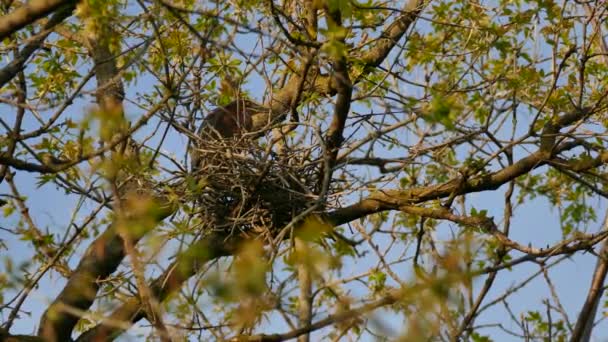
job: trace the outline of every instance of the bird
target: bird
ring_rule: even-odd
[[[237,138],[252,130],[253,126],[253,116],[257,113],[265,112],[269,109],[253,101],[243,98],[239,98],[224,106],[220,106],[209,112],[198,129],[197,134],[198,139],[194,140],[191,150],[192,169],[197,170],[200,161],[200,157],[197,151],[200,148],[200,144],[208,140],[224,140]]]
[[[215,134],[215,138],[223,138],[223,139],[236,137],[252,129],[252,117],[254,113],[260,111],[261,106],[252,101],[244,99],[237,99],[224,106],[217,107],[206,116],[197,133],[200,138],[205,137],[205,134]]]

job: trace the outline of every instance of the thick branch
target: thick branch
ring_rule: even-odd
[[[488,219],[478,218],[464,218],[453,215],[446,211],[434,211],[423,213],[419,211],[425,208],[415,208],[410,205],[440,198],[445,198],[455,193],[460,194],[497,189],[502,185],[546,163],[547,151],[540,150],[520,160],[512,165],[494,173],[469,179],[463,184],[461,179],[455,179],[440,185],[403,190],[394,190],[379,192],[360,202],[351,206],[333,211],[326,216],[330,223],[337,226],[370,214],[388,210],[404,210],[414,214],[427,214],[440,219],[448,219],[462,224],[478,226],[485,226]],[[163,300],[172,292],[180,288],[181,284],[197,271],[205,263],[216,258],[233,254],[241,238],[225,239],[223,235],[211,235],[192,245],[188,251],[199,251],[198,258],[191,259],[183,257],[162,277],[154,281],[152,288],[159,301]],[[139,298],[133,297],[108,317],[108,321],[119,321],[131,324],[143,318]],[[103,323],[79,337],[78,341],[91,341],[95,338],[117,337],[124,329],[124,324],[119,327],[105,325]],[[576,121],[587,113],[582,111],[577,115],[567,114],[557,119],[551,126],[552,130],[559,129]],[[186,269],[185,273],[171,274],[173,268]],[[558,153],[563,149],[559,148],[552,148],[552,153]],[[165,279],[176,279],[171,282]]]
[[[77,2],[73,0],[36,0],[28,2],[29,3],[20,7],[8,14],[0,17],[0,41],[4,40],[8,36],[29,24],[31,24],[37,20],[59,9],[65,5],[71,5]]]
[[[38,335],[49,341],[65,341],[70,340],[73,329],[80,317],[62,309],[66,307],[80,311],[85,311],[89,309],[96,297],[99,287],[98,280],[106,278],[115,271],[125,256],[123,245],[125,241],[116,233],[116,227],[112,225],[90,245],[75,271],[61,292],[42,316]],[[95,63],[95,72],[97,80],[97,100],[100,107],[103,111],[112,112],[122,115],[123,111],[122,102],[124,94],[115,59],[109,48],[108,39],[99,33],[96,37],[90,38],[91,54]],[[171,213],[171,208],[166,208],[156,213],[155,222],[159,222]],[[147,231],[140,229],[131,237],[134,242],[138,241]],[[131,191],[133,187],[126,187],[124,191]]]
[[[379,66],[386,58],[390,52],[403,36],[415,21],[420,13],[430,1],[420,0],[406,0],[403,10],[404,13],[401,15],[384,30],[373,47],[369,50],[361,55],[361,59],[368,70]]]
[[[347,63],[345,55],[340,55],[334,58],[333,65],[334,74],[332,82],[335,86],[337,94],[332,121],[328,129],[326,141],[326,149],[325,156],[326,160],[325,165],[322,170],[325,173],[319,178],[323,180],[321,195],[323,196],[329,187],[339,150],[342,145],[344,139],[343,134],[352,99],[352,91],[353,87],[349,76]],[[334,26],[339,27],[342,25],[341,20],[341,13],[337,11],[328,15],[328,24],[330,27]],[[344,44],[344,39],[340,39],[339,43]],[[342,49],[346,49],[345,45]]]
[[[37,34],[31,42],[30,42],[21,50],[16,58],[0,71],[0,88],[12,79],[24,67],[25,63],[29,58],[42,44],[46,38],[52,31],[53,28],[71,15],[75,7],[75,2],[74,2],[61,9],[51,17],[51,18],[44,26],[41,32]]]
[[[7,330],[0,328],[0,340],[4,342],[45,342],[43,339],[35,336],[23,335],[13,335],[9,334]]]
[[[608,271],[608,240],[605,240],[599,254],[590,288],[587,294],[587,297],[580,312],[574,329],[572,333],[570,341],[581,341],[585,342],[590,340],[591,332],[593,328],[595,318],[600,300],[604,290],[604,285]],[[607,212],[602,229],[602,231],[608,229],[608,212]]]
[[[177,260],[162,275],[152,282],[150,288],[153,294],[160,303],[171,294],[181,288],[182,284],[201,269],[206,262],[223,256],[227,256],[236,252],[241,239],[237,237],[227,238],[223,232],[217,232],[203,237],[191,245],[185,252],[181,253]],[[105,322],[123,322],[131,324],[145,317],[139,297],[132,297],[106,318]],[[112,325],[102,323],[84,333],[76,341],[108,341],[114,339],[124,331],[124,326]]]
[[[417,0],[407,1],[403,9],[404,13],[393,22],[387,26],[374,46],[367,51],[363,53],[357,58],[364,63],[364,73],[354,75],[352,71],[348,71],[353,84],[362,79],[368,73],[383,62],[390,52],[416,20],[419,13],[423,10],[426,5],[425,1]],[[289,111],[291,103],[298,93],[299,85],[301,81],[300,77],[295,76],[289,80],[285,87],[274,93],[271,99],[267,105],[271,109],[270,113],[261,113],[253,117],[253,125],[252,130],[259,130],[271,123],[275,122],[284,117],[285,113]],[[331,77],[318,75],[318,72],[313,72],[306,83],[305,91],[313,91],[321,95],[335,95],[338,91],[332,86]]]
[[[408,190],[395,190],[379,191],[355,204],[342,208],[336,210],[328,214],[328,218],[334,225],[340,225],[371,214],[389,210],[395,210],[402,206],[406,206],[431,200],[448,197],[453,194],[458,195],[489,190],[495,190],[505,183],[522,175],[544,164],[543,153],[536,152],[501,170],[487,175],[478,176],[468,180],[455,179],[439,185],[407,189]]]
[[[116,233],[116,227],[112,225],[90,245],[63,289],[46,311],[41,319],[39,335],[49,341],[66,341],[70,339],[72,330],[80,317],[64,310],[64,307],[85,311],[91,306],[96,297],[99,286],[99,280],[105,279],[115,271],[125,257],[124,240]],[[160,222],[175,210],[169,206],[155,207],[150,214],[155,222]],[[134,244],[140,240],[153,226],[148,229],[134,229],[131,238]]]
[[[341,59],[335,63],[335,80],[337,91],[337,95],[333,118],[327,134],[327,150],[329,154],[330,160],[329,164],[332,169],[335,164],[339,149],[341,146],[344,139],[343,136],[343,132],[350,108],[352,91],[352,84],[348,74],[345,60]]]
[[[313,316],[312,280],[310,267],[306,262],[302,261],[297,267],[297,273],[300,290],[298,298],[298,311],[299,321],[301,325],[306,326],[311,324]],[[307,248],[306,241],[298,237],[295,240],[295,247],[296,251],[300,256],[304,256]],[[310,342],[310,337],[308,334],[304,334],[298,337],[298,342]]]
[[[6,165],[18,170],[30,172],[45,173],[54,173],[58,172],[63,169],[59,166],[56,167],[54,164],[50,164],[46,165],[27,162],[13,157],[6,153],[2,153],[0,156],[0,165]]]
[[[364,305],[358,308],[331,315],[312,324],[299,328],[287,333],[282,334],[260,335],[244,337],[235,339],[237,341],[274,342],[289,340],[308,333],[321,329],[325,327],[343,322],[347,320],[355,318],[382,307],[391,305],[403,298],[403,294],[398,291],[393,291],[384,297],[373,302]]]
[[[489,190],[495,190],[504,184],[541,166],[552,161],[552,157],[560,151],[560,147],[556,147],[557,135],[561,129],[591,114],[588,110],[580,110],[560,116],[546,124],[543,130],[540,148],[535,152],[521,159],[512,165],[495,172],[465,179],[457,178],[438,185],[399,190],[378,191],[367,198],[350,206],[338,209],[328,214],[328,218],[334,225],[340,225],[371,214],[389,210],[394,210],[400,207],[452,196]],[[600,156],[584,164],[590,168],[601,165],[607,161],[606,156],[603,152]]]

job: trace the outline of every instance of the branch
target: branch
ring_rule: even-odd
[[[361,59],[365,65],[367,70],[378,67],[385,59],[393,48],[416,20],[418,16],[430,1],[420,0],[406,0],[403,10],[404,14],[401,15],[382,32],[374,47],[361,55]]]
[[[73,5],[78,1],[72,0],[33,0],[10,13],[0,17],[0,41],[4,40],[8,36],[29,24],[31,24],[37,20],[59,9],[65,5]]]
[[[366,75],[383,62],[390,52],[416,20],[418,15],[426,6],[428,2],[421,0],[408,0],[404,6],[403,11],[405,13],[398,17],[394,22],[390,23],[380,36],[375,45],[366,52],[360,54],[358,58],[363,64],[365,70],[361,73],[356,74],[351,70],[347,71],[354,85]],[[270,113],[259,113],[253,117],[253,131],[262,129],[270,123],[275,122],[284,117],[284,114],[289,111],[291,103],[298,93],[298,86],[302,80],[299,76],[294,76],[289,81],[285,87],[273,94],[267,105],[271,109]],[[338,91],[332,86],[331,77],[318,75],[318,72],[314,72],[305,83],[307,84],[306,92],[313,91],[321,95],[335,95]]]
[[[546,163],[547,152],[541,149],[506,168],[491,174],[471,178],[463,185],[461,179],[455,179],[439,185],[403,190],[392,190],[379,192],[356,204],[328,213],[325,218],[335,227],[367,215],[388,210],[401,210],[414,214],[450,220],[461,224],[484,227],[500,237],[500,232],[491,226],[489,218],[456,216],[447,210],[433,210],[412,206],[412,204],[449,196],[455,192],[460,194],[497,189],[502,185]],[[151,287],[153,294],[162,302],[171,293],[175,291],[206,262],[222,256],[232,255],[240,241],[241,237],[232,237],[228,239],[215,233],[193,244],[179,261],[175,263],[163,277],[156,279]],[[131,324],[140,320],[144,315],[139,297],[133,297],[108,317],[108,321],[125,321]],[[516,246],[504,239],[500,240],[508,247],[517,247],[530,254],[544,255],[558,251],[570,252],[586,248],[597,240],[606,236],[592,236],[593,241],[586,239],[578,244],[570,247],[561,244],[550,249],[539,251]],[[78,341],[92,341],[96,338],[114,338],[124,331],[124,326],[118,327],[107,325],[102,323],[79,337]],[[552,131],[575,122],[576,118],[589,114],[581,111],[578,115],[568,114],[558,118],[551,126]],[[553,149],[550,153],[557,153],[571,147],[569,143]],[[174,268],[180,269],[179,273],[175,273]],[[195,258],[187,257],[193,253]]]
[[[597,313],[598,306],[603,292],[603,288],[608,270],[608,240],[606,240],[599,254],[590,288],[585,302],[581,310],[571,337],[571,341],[580,341],[587,342],[590,340],[591,332],[594,326],[594,319]],[[608,65],[608,46],[602,35],[601,26],[597,18],[592,18],[594,27],[599,33],[597,37],[600,49],[603,53],[604,64]],[[591,17],[594,13],[588,4],[584,4],[587,15]],[[604,151],[599,158],[605,163],[608,158],[608,152]],[[608,228],[608,213],[607,211],[603,227],[604,230]],[[569,165],[571,170],[579,166],[577,165]]]
[[[330,168],[333,168],[336,162],[338,152],[344,139],[343,134],[346,121],[350,108],[352,92],[352,84],[349,77],[345,59],[341,59],[335,63],[334,69],[336,74],[334,78],[337,90],[337,96],[335,105],[333,118],[328,130],[327,137],[327,150],[329,154],[330,162],[329,161]]]
[[[212,234],[202,237],[190,245],[187,250],[181,253],[173,264],[168,267],[164,274],[154,280],[150,286],[151,293],[160,303],[171,294],[181,288],[182,284],[199,271],[205,263],[219,257],[231,255],[236,252],[241,241],[241,237],[233,236],[228,238],[225,232],[213,232]],[[130,325],[144,318],[144,311],[139,297],[135,296],[130,298],[107,318],[107,322],[126,322],[121,326],[102,323],[80,335],[76,341],[111,341],[125,331],[125,327]]]
[[[495,172],[465,179],[461,178],[453,179],[442,184],[401,190],[379,190],[368,197],[355,204],[335,210],[329,213],[327,218],[335,225],[343,224],[368,215],[388,210],[396,210],[401,207],[447,197],[495,189],[512,180],[552,161],[552,157],[563,149],[570,148],[569,144],[555,146],[559,130],[591,114],[590,110],[584,109],[562,115],[548,122],[543,129],[540,146],[538,150],[511,165]],[[608,160],[608,154],[602,153],[599,157],[592,159],[576,170],[581,171],[605,164]]]
[[[570,341],[581,341],[586,342],[590,340],[591,332],[594,326],[594,321],[602,294],[604,291],[604,285],[608,271],[608,239],[605,240],[599,253],[592,281],[584,304],[580,312],[574,329],[572,333]],[[600,230],[604,230],[608,229],[608,212],[607,212],[602,229]]]
[[[369,312],[385,306],[391,305],[402,299],[403,295],[398,291],[394,291],[380,299],[362,306],[358,308],[330,315],[323,319],[314,323],[287,333],[282,334],[260,335],[234,338],[233,341],[270,342],[278,342],[292,339],[297,337],[323,328],[327,326],[335,324],[358,317]]]
[[[35,336],[23,335],[13,335],[9,334],[7,330],[2,328],[0,328],[0,340],[4,342],[45,342],[43,339]]]
[[[99,288],[98,279],[104,279],[114,272],[125,256],[123,239],[117,234],[115,225],[112,225],[90,245],[81,261],[63,289],[54,301],[47,309],[41,318],[38,335],[49,341],[70,341],[73,329],[80,317],[63,309],[66,306],[71,309],[86,311],[92,304],[96,297]],[[97,80],[97,102],[103,111],[124,114],[122,103],[124,92],[114,57],[109,48],[107,39],[100,32],[96,32],[95,36],[90,38],[90,52],[95,63],[95,73]],[[159,212],[153,223],[159,222],[170,214],[171,210]],[[144,235],[145,229],[135,230],[132,240],[136,242]],[[125,187],[126,192],[133,187]]]
[[[21,50],[16,58],[0,71],[0,88],[12,79],[24,67],[25,63],[33,53],[37,50],[52,31],[53,28],[71,15],[75,7],[75,3],[71,3],[64,8],[57,11],[45,25],[41,31]]]
[[[487,175],[483,175],[466,180],[458,179],[453,179],[442,184],[401,190],[380,190],[359,202],[349,206],[335,210],[328,214],[328,219],[335,225],[340,225],[374,213],[390,210],[396,210],[400,207],[448,197],[453,194],[458,195],[496,189],[507,182],[520,176],[544,164],[543,153],[536,152],[501,170]]]
[[[608,240],[606,240],[599,254],[590,288],[585,302],[582,308],[571,336],[571,341],[580,341],[587,342],[590,340],[591,332],[594,326],[594,320],[597,313],[598,306],[603,292],[606,276],[608,272]],[[603,53],[604,64],[608,65],[608,47],[603,37],[600,24],[597,18],[593,18],[593,24],[599,33],[597,37],[600,49]],[[608,158],[608,152],[604,150],[599,159],[605,163]],[[588,16],[592,16],[594,12],[587,3],[584,5]],[[607,211],[603,227],[603,231],[608,228],[608,213]],[[571,170],[575,169],[580,166],[576,165],[568,165]],[[590,162],[586,160],[582,163]]]
[[[335,74],[332,79],[332,84],[336,87],[337,94],[332,121],[328,129],[326,140],[326,148],[325,155],[326,161],[322,171],[320,179],[322,179],[321,196],[323,197],[329,187],[339,150],[344,140],[343,134],[352,99],[352,92],[353,86],[348,71],[346,56],[346,45],[344,45],[344,38],[338,40],[342,45],[343,52],[337,52],[341,55],[335,57],[333,61],[333,69]],[[337,11],[334,13],[329,13],[328,18],[328,26],[342,27],[341,13]]]
[[[69,340],[73,328],[79,318],[74,312],[86,312],[95,299],[99,286],[97,281],[105,279],[116,270],[125,256],[123,239],[118,235],[114,226],[110,225],[90,246],[63,290],[47,310],[41,319],[39,334],[50,340]],[[98,84],[97,99],[100,106],[105,110],[123,114],[122,99],[124,95],[119,72],[115,65],[116,59],[110,52],[107,45],[91,41],[91,54],[98,55],[93,57],[96,62],[95,70]],[[165,106],[172,94],[168,92],[150,111],[143,116],[130,128],[116,134],[110,142],[92,155],[85,155],[80,159],[87,159],[107,151],[126,154],[136,153],[128,142],[133,133],[139,128],[146,124],[153,115]],[[155,204],[155,209],[149,213],[146,220],[153,220],[156,225],[177,210],[170,201],[162,195],[156,195],[153,187],[148,184],[141,184],[137,190],[143,190],[143,196],[148,196]],[[135,245],[147,232],[155,227],[151,226],[147,229],[135,230],[131,238]],[[138,186],[135,180],[129,180],[119,197]],[[181,84],[189,73],[185,72],[176,83]],[[123,142],[123,149],[115,148]],[[197,62],[195,58],[189,68]],[[76,310],[65,311],[65,307]],[[71,166],[75,161],[65,165]],[[62,334],[55,339],[56,334]]]
[[[61,167],[51,163],[47,164],[39,164],[31,163],[15,158],[11,156],[7,153],[2,153],[0,156],[0,165],[6,165],[18,170],[30,172],[45,173],[55,173],[61,171],[62,169]]]
[[[298,316],[300,324],[304,326],[310,325],[312,321],[313,313],[312,280],[310,266],[305,262],[300,262],[297,266],[297,275],[300,288],[298,299]],[[307,250],[306,241],[300,237],[296,237],[294,242],[295,246],[294,247],[297,254],[301,256],[305,256]],[[309,342],[311,337],[307,334],[304,334],[298,337],[298,342]]]
[[[68,341],[71,336],[72,330],[80,317],[66,311],[64,307],[85,311],[91,306],[95,299],[100,286],[98,281],[105,279],[115,271],[125,257],[124,242],[117,232],[115,225],[110,225],[103,234],[93,241],[86,251],[83,257],[60,293],[42,316],[38,335],[52,341]],[[174,208],[166,205],[159,205],[147,214],[147,219],[152,218],[154,223],[160,222],[174,212]],[[145,229],[132,229],[131,239],[134,244],[155,226],[151,225]],[[162,200],[156,199],[156,203],[167,203]],[[136,223],[138,218],[131,218]]]
[[[582,159],[571,161],[566,160],[559,158],[555,158],[551,160],[551,165],[577,173],[585,171],[602,165],[608,162],[608,151],[602,151],[596,158]]]

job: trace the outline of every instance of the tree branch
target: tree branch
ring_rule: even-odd
[[[72,0],[33,0],[10,13],[0,17],[0,41],[22,28],[51,13],[59,9],[65,5],[73,5],[78,1]]]
[[[85,311],[91,306],[95,299],[100,286],[98,281],[105,279],[115,271],[125,257],[124,241],[116,231],[116,227],[112,224],[96,239],[90,245],[76,268],[60,293],[42,316],[38,335],[50,341],[66,341],[70,339],[73,328],[80,318],[62,309],[67,306],[78,310]],[[174,208],[167,206],[157,206],[154,211],[149,213],[152,217],[154,222],[160,222],[173,213]],[[132,240],[134,244],[154,227],[150,226],[147,230],[141,229],[133,230]],[[166,203],[166,199],[162,201],[156,200],[160,203]]]
[[[454,215],[446,210],[432,210],[411,205],[435,199],[447,197],[454,193],[461,194],[497,189],[502,185],[546,163],[547,151],[540,150],[501,170],[488,175],[479,176],[470,179],[463,185],[461,179],[454,179],[442,184],[405,190],[392,190],[379,192],[356,204],[328,213],[325,218],[333,225],[337,226],[368,215],[382,211],[391,210],[402,210],[412,214],[423,215],[440,219],[446,219],[462,224],[474,226],[488,227],[488,219],[479,217],[463,217]],[[240,241],[240,237],[236,238],[225,239],[223,235],[216,235],[203,238],[189,248],[185,255],[189,255],[195,251],[205,251],[197,258],[191,259],[184,257],[172,267],[187,268],[184,273],[173,274],[171,269],[162,277],[154,281],[151,287],[154,295],[162,302],[171,292],[176,290],[205,263],[216,258],[232,254]],[[111,321],[121,321],[136,322],[144,317],[139,298],[133,297],[107,318]],[[79,337],[78,341],[92,341],[96,338],[114,338],[124,331],[123,328],[105,326],[101,324]],[[566,114],[551,123],[551,130],[559,129],[576,121],[576,119],[588,114],[580,111],[578,115]],[[555,154],[571,146],[566,144],[562,147],[553,148],[551,153]],[[587,245],[571,247],[577,250]],[[170,278],[176,280],[172,282],[165,280]],[[192,263],[197,266],[192,269]],[[185,263],[186,266],[178,266]]]
[[[608,271],[608,240],[605,240],[599,254],[590,288],[587,294],[587,297],[580,312],[574,329],[572,333],[570,341],[575,342],[581,341],[586,342],[590,340],[595,318],[600,300],[604,290],[604,285]],[[601,230],[605,230],[608,229],[608,210],[603,225]]]
[[[202,266],[208,261],[235,253],[241,241],[240,237],[233,236],[229,238],[224,232],[215,232],[203,237],[190,245],[186,251],[182,252],[174,263],[168,267],[164,274],[154,280],[150,286],[152,294],[161,302],[174,292],[181,288],[182,284],[199,271]],[[145,317],[139,297],[135,296],[130,298],[121,306],[108,316],[106,321],[121,322],[126,322],[130,325]],[[111,341],[125,331],[124,326],[107,325],[103,322],[79,336],[76,341]]]
[[[375,45],[369,50],[361,55],[360,58],[363,62],[367,70],[371,70],[379,66],[386,58],[390,52],[416,20],[418,16],[430,1],[424,0],[406,0],[403,10],[404,13],[401,15],[382,32]]]
[[[312,324],[299,328],[287,333],[281,334],[247,336],[234,338],[234,341],[267,342],[278,342],[292,339],[297,337],[323,328],[332,325],[351,319],[359,317],[364,314],[385,306],[391,305],[403,298],[402,292],[394,290],[384,297],[373,302],[364,305],[358,308],[330,315],[323,319]]]
[[[578,110],[558,117],[554,120],[550,120],[544,127],[539,149],[511,165],[495,172],[465,179],[457,178],[438,185],[421,187],[402,190],[380,190],[359,202],[349,206],[335,210],[329,213],[327,218],[335,225],[340,225],[371,214],[383,211],[399,209],[399,207],[420,203],[436,199],[488,190],[494,190],[506,183],[537,168],[546,164],[563,148],[569,148],[565,144],[560,148],[556,143],[559,130],[589,115],[589,110]],[[582,171],[608,162],[608,155],[602,153],[599,157],[592,159],[577,171]]]
[[[38,335],[49,341],[65,341],[70,340],[73,329],[80,317],[61,309],[66,306],[72,309],[86,311],[92,304],[96,297],[99,288],[98,279],[104,279],[114,272],[125,256],[123,239],[117,234],[115,225],[111,225],[108,229],[91,244],[74,272],[61,292],[45,312],[41,318]],[[95,63],[95,73],[97,80],[97,103],[103,111],[116,113],[123,115],[122,101],[124,96],[124,92],[114,57],[109,48],[107,36],[100,32],[95,32],[95,36],[90,38],[90,52]],[[133,241],[138,241],[144,234],[143,229],[133,236]],[[159,214],[156,223],[165,218],[171,211]],[[133,190],[126,187],[126,191]]]
[[[37,50],[52,31],[53,28],[62,22],[71,15],[75,7],[75,2],[69,4],[57,11],[45,25],[41,31],[21,50],[16,58],[0,71],[0,89],[8,82],[24,67],[25,63],[33,53]]]
[[[376,66],[380,65],[403,36],[412,25],[421,11],[426,7],[428,1],[420,0],[408,0],[403,9],[404,13],[400,16],[385,29],[380,36],[375,45],[366,52],[360,54],[359,58],[364,64],[364,73],[356,74],[351,70],[347,71],[354,85],[359,81]],[[253,131],[262,129],[270,123],[274,123],[283,117],[285,113],[289,111],[292,101],[298,94],[298,86],[301,81],[300,76],[294,76],[289,81],[285,87],[273,94],[267,105],[271,109],[270,113],[258,113],[253,118]],[[338,92],[332,85],[331,77],[318,75],[318,72],[314,72],[306,82],[307,86],[305,91],[313,91],[321,95],[334,95]]]

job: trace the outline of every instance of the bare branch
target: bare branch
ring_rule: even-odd
[[[579,314],[576,324],[572,333],[570,341],[581,341],[586,342],[590,340],[592,331],[600,300],[604,291],[604,285],[606,277],[608,273],[608,239],[606,239],[603,244],[599,254],[589,291],[587,293],[587,297]],[[608,229],[608,213],[607,211],[601,231]]]
[[[52,31],[53,28],[71,15],[75,7],[75,2],[72,3],[56,12],[44,26],[42,30],[19,52],[18,56],[0,71],[0,89],[8,82],[21,70],[22,70],[26,62],[33,53],[37,50]]]
[[[63,6],[74,6],[72,5],[78,1],[72,0],[33,0],[10,13],[1,17],[0,18],[0,41],[22,28],[51,13],[58,10]]]
[[[217,258],[235,253],[241,241],[239,237],[228,238],[224,232],[217,232],[201,238],[190,245],[184,252],[180,254],[175,262],[168,267],[164,274],[154,280],[150,286],[153,295],[161,302],[181,287],[185,281],[198,272],[206,262]],[[124,322],[130,325],[145,317],[139,297],[131,297],[121,306],[108,316],[107,321],[113,321]],[[124,330],[124,326],[107,325],[102,323],[80,335],[76,341],[80,342],[87,341],[112,340],[121,334]]]

